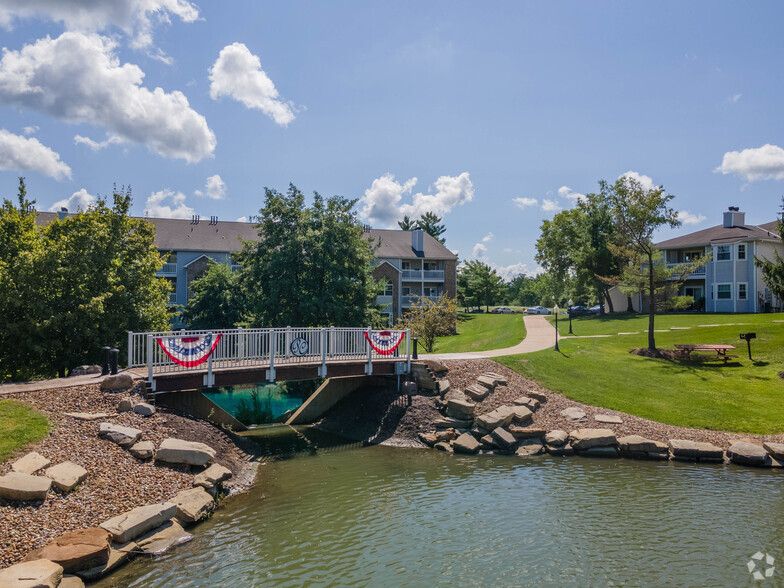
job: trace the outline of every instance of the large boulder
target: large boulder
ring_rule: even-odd
[[[491,435],[495,444],[501,449],[510,450],[517,444],[517,440],[514,435],[504,428],[502,427],[498,427],[492,431]]]
[[[528,390],[530,391],[526,391],[527,396],[537,400],[541,403],[546,403],[547,401],[547,396],[541,392]]]
[[[89,421],[102,420],[108,418],[110,415],[107,413],[95,413],[73,412],[65,413],[65,415],[81,421]]]
[[[205,470],[194,477],[193,485],[203,487],[208,489],[212,488],[228,479],[232,478],[232,472],[227,468],[217,463],[212,465]],[[437,438],[431,445],[438,441]]]
[[[531,421],[533,417],[533,413],[528,407],[516,405],[516,406],[509,407],[513,413],[513,422],[520,424],[526,423]]]
[[[121,373],[122,374],[113,375],[105,377],[100,384],[100,390],[108,392],[117,392],[129,389],[133,387],[133,379],[129,374]]]
[[[514,411],[510,407],[502,406],[490,412],[480,416],[475,419],[475,424],[479,427],[486,430],[491,431],[499,427],[507,426],[511,422],[515,415]]]
[[[538,439],[527,439],[522,442],[516,451],[516,455],[523,457],[529,457],[539,455],[544,452],[544,446]]]
[[[16,564],[4,569],[0,570],[0,587],[7,588],[55,588],[59,586],[63,575],[63,568],[58,564],[45,559],[39,559],[39,560],[24,562]]]
[[[10,472],[0,478],[0,497],[8,500],[19,501],[45,500],[51,487],[52,482],[49,478],[41,476],[36,476],[15,472]]]
[[[78,485],[82,483],[86,478],[88,474],[87,470],[81,466],[70,461],[65,461],[46,470],[45,476],[51,479],[54,485],[63,492],[70,492]]]
[[[155,415],[156,411],[155,407],[147,403],[142,402],[137,404],[133,408],[133,412],[142,416],[150,416]]]
[[[568,439],[568,432],[561,430],[553,430],[545,435],[545,441],[548,446],[559,447],[565,445]]]
[[[617,442],[616,437],[613,431],[608,429],[601,429],[583,428],[571,432],[569,436],[571,445],[575,451],[580,452],[588,450],[597,447],[614,447]]]
[[[136,443],[142,435],[142,430],[106,422],[102,422],[99,426],[99,430],[98,437],[109,440],[123,447],[127,447]]]
[[[770,442],[764,442],[763,446],[766,450],[772,457],[778,461],[784,461],[784,444],[780,443]]]
[[[546,429],[538,427],[522,426],[512,424],[508,425],[508,430],[518,439],[543,438],[547,433]]]
[[[64,575],[58,587],[59,588],[84,588],[85,586],[84,582],[78,576],[70,575]]]
[[[674,459],[684,461],[723,461],[723,449],[706,442],[697,442],[689,440],[679,439],[669,439],[669,445],[670,451]]]
[[[482,375],[477,378],[477,384],[478,384],[486,388],[491,392],[493,392],[497,384],[497,381],[495,377],[487,375]]]
[[[11,468],[14,472],[25,474],[32,474],[50,464],[50,460],[36,452],[31,452],[12,463]]]
[[[117,412],[127,412],[132,411],[137,402],[133,397],[128,396],[121,399],[118,404],[117,408]]]
[[[727,456],[731,462],[741,465],[764,466],[771,466],[771,460],[765,448],[743,441],[737,441],[731,445],[727,452]]]
[[[438,441],[435,433],[423,433],[418,433],[418,438],[421,442],[430,447],[433,447]]]
[[[566,442],[566,444],[558,446],[548,444],[546,447],[547,452],[551,455],[556,456],[570,456],[574,455],[574,451],[570,444]]]
[[[479,450],[480,444],[472,434],[464,433],[453,441],[453,449],[455,453],[472,454],[476,454]]]
[[[587,417],[586,413],[581,408],[577,407],[570,407],[565,409],[560,412],[560,416],[571,422],[579,422],[584,421]]]
[[[88,580],[94,580],[108,574],[123,565],[140,550],[135,542],[129,542],[122,544],[116,544],[112,545],[107,562],[104,564],[87,569],[81,570],[77,570],[76,573],[79,577]]]
[[[669,447],[664,443],[644,438],[638,435],[629,435],[618,439],[619,450],[622,456],[631,458],[654,459],[669,459]]]
[[[167,438],[160,445],[156,453],[156,462],[163,462],[167,463],[203,466],[213,461],[216,454],[215,450],[203,443],[186,441],[173,438]]]
[[[177,511],[176,505],[170,502],[165,502],[160,504],[153,504],[135,508],[118,516],[101,523],[101,527],[112,534],[114,542],[125,543],[154,528],[159,526],[176,515]]]
[[[540,406],[540,401],[535,399],[528,396],[523,396],[514,400],[514,404],[520,406],[525,406],[534,413]]]
[[[464,390],[467,397],[471,398],[473,401],[480,402],[486,398],[489,394],[490,390],[486,387],[482,386],[478,384],[472,384]]]
[[[41,548],[31,552],[26,556],[26,560],[50,560],[62,566],[65,572],[72,572],[106,564],[109,558],[111,541],[111,534],[100,526],[68,532]]]
[[[211,495],[202,487],[195,487],[190,489],[179,492],[171,501],[177,506],[177,512],[176,516],[179,521],[184,524],[189,524],[200,520],[208,516],[214,507],[214,501]]]
[[[433,422],[436,429],[446,429],[450,428],[465,429],[470,428],[473,424],[473,418],[469,419],[459,419],[451,417],[444,417]]]
[[[501,385],[506,386],[508,382],[506,377],[498,373],[494,372],[485,372],[482,376],[493,379],[497,387]]]
[[[172,519],[138,539],[136,543],[140,552],[145,555],[154,556],[163,554],[172,547],[179,545],[192,540],[193,536],[186,532],[181,525],[176,519]]]
[[[69,376],[80,376],[98,374],[102,373],[102,368],[98,365],[80,365],[70,371]]]
[[[466,399],[454,398],[455,397],[447,399],[446,410],[446,415],[455,419],[468,420],[473,418],[476,404]]]
[[[143,460],[151,459],[154,455],[155,447],[153,441],[140,441],[128,448],[131,455],[137,458]]]
[[[600,423],[607,424],[622,424],[622,419],[616,415],[612,415],[596,414],[593,419]]]
[[[448,442],[453,440],[457,438],[460,434],[453,428],[443,430],[439,430],[435,433],[436,437],[436,442],[440,442],[444,441]]]

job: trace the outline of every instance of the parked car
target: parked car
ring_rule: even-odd
[[[469,313],[484,313],[484,309],[480,308],[473,308],[466,311]]]
[[[569,308],[568,312],[574,317],[589,315],[593,312],[585,306],[580,305],[576,305]]]
[[[525,314],[538,315],[550,315],[552,311],[542,306],[533,306],[535,307],[530,307],[525,310]]]
[[[601,305],[599,305],[597,304],[589,309],[590,312],[594,314],[599,315],[601,312]]]
[[[491,313],[502,314],[513,314],[514,312],[515,311],[508,307],[496,307],[490,310]]]

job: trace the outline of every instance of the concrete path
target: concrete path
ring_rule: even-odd
[[[0,384],[0,395],[53,389],[73,387],[92,384],[99,383],[106,377],[99,374],[92,374],[88,375],[35,381],[31,382]],[[139,375],[131,371],[127,372],[136,380],[140,379]],[[123,373],[128,370],[121,370],[117,373]]]
[[[440,360],[461,359],[480,359],[534,352],[553,347],[555,342],[555,328],[541,315],[525,315],[524,320],[526,331],[526,338],[516,345],[508,348],[477,352],[419,354],[420,359],[436,359]]]

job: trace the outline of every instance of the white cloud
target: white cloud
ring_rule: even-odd
[[[48,147],[44,145],[36,138],[28,138],[13,134],[5,129],[0,129],[0,170],[19,171],[33,171],[38,172],[58,180],[71,177],[71,170],[69,166],[60,160],[60,155]]]
[[[531,275],[532,272],[529,271],[527,264],[521,262],[509,265],[502,266],[492,263],[488,264],[494,269],[495,269],[497,274],[503,278],[507,282],[522,274]]]
[[[184,219],[191,218],[195,212],[193,208],[187,206],[185,202],[186,196],[181,192],[175,192],[170,189],[165,189],[157,192],[153,192],[147,200],[145,206],[147,213],[150,217],[163,218],[179,218]]]
[[[503,252],[507,253],[511,253],[512,251],[512,249],[510,248],[505,248],[504,247]]]
[[[546,199],[542,200],[541,210],[547,212],[556,212],[562,210],[563,208],[556,200]]]
[[[682,210],[677,213],[678,218],[683,224],[688,225],[696,225],[700,224],[706,220],[706,216],[699,214],[693,214],[686,210]]]
[[[33,109],[72,123],[85,123],[106,126],[110,136],[145,145],[159,155],[195,162],[212,155],[216,144],[214,133],[210,130],[204,117],[191,109],[185,95],[178,91],[167,93],[159,87],[152,90],[142,86],[144,73],[138,66],[128,63],[121,65],[115,53],[116,43],[107,37],[67,32],[55,39],[46,37],[17,51],[4,50],[0,66],[0,102]]]
[[[170,23],[170,15],[176,16],[185,22],[193,22],[199,17],[198,7],[186,0],[0,0],[0,25],[9,28],[16,19],[24,19],[37,17],[63,23],[68,30],[91,32],[105,30],[111,27],[116,27],[133,37],[133,46],[138,47],[146,47],[152,44],[152,28],[155,23]]]
[[[777,179],[784,179],[784,149],[773,144],[767,144],[761,147],[745,149],[740,152],[736,151],[726,152],[723,157],[722,164],[713,171],[717,173],[728,174],[733,173],[742,177],[750,182],[758,180]]]
[[[36,125],[31,125],[33,126],[26,126],[22,129],[25,135],[29,135],[33,134],[38,131],[40,127]]]
[[[733,95],[730,99],[731,102],[736,103],[742,96],[741,92],[737,94]]]
[[[218,173],[215,175],[208,177],[205,184],[205,191],[198,190],[194,191],[197,196],[205,196],[212,199],[219,200],[224,199],[226,195],[226,185]]]
[[[418,180],[414,177],[401,184],[396,182],[392,174],[387,174],[374,180],[359,201],[359,216],[365,221],[378,223],[385,227],[392,226],[405,215],[415,219],[428,212],[432,212],[442,217],[454,208],[472,200],[474,195],[474,188],[467,171],[457,176],[440,176],[435,183],[435,194],[427,194],[419,193],[413,194],[411,204],[401,204],[403,195],[411,193]]]
[[[485,259],[487,250],[487,248],[484,244],[480,243],[476,243],[473,248],[472,253],[472,259]]]
[[[74,144],[84,144],[94,151],[99,151],[113,144],[121,144],[125,141],[120,137],[116,135],[110,135],[105,141],[97,142],[90,138],[78,134],[74,136]]]
[[[248,220],[247,216],[241,216],[236,219],[236,222],[248,222]]]
[[[224,95],[229,96],[242,103],[248,108],[260,110],[274,120],[278,125],[285,126],[295,118],[294,112],[290,104],[279,100],[279,94],[272,81],[262,69],[259,57],[255,55],[242,43],[234,43],[223,48],[210,71],[210,97],[215,100]]]
[[[538,200],[535,198],[522,197],[518,197],[513,199],[513,203],[518,207],[522,209],[532,206],[536,206],[538,204]]]
[[[619,178],[627,177],[636,180],[644,190],[654,190],[658,188],[654,183],[651,177],[639,173],[635,171],[630,170],[619,176]]]
[[[69,198],[55,202],[49,210],[52,211],[60,211],[61,208],[65,208],[71,212],[75,212],[78,210],[86,211],[96,201],[96,197],[88,193],[85,188],[83,188],[78,191],[73,193]]]
[[[572,191],[568,186],[563,186],[558,189],[558,195],[564,198],[572,200],[576,202],[586,200],[586,195]]]
[[[496,236],[491,232],[489,232],[486,236],[482,238],[482,242],[485,243],[489,242]]]

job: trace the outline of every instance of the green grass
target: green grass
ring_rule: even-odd
[[[436,343],[435,352],[442,353],[481,351],[506,348],[520,343],[525,338],[524,314],[473,314],[459,313],[457,326],[458,334],[453,336],[439,337]]]
[[[737,347],[733,354],[740,356],[725,366],[720,362],[671,361],[645,358],[629,354],[629,349],[647,347],[647,317],[630,315],[573,319],[574,335],[615,334],[605,338],[565,339],[560,342],[561,353],[549,350],[523,355],[498,358],[499,362],[555,391],[579,402],[613,409],[664,423],[688,427],[762,434],[784,433],[784,381],[778,376],[784,369],[784,323],[772,323],[784,319],[784,314],[740,315],[686,315],[668,314],[657,316],[655,328],[692,327],[687,330],[673,330],[655,334],[657,347],[672,350],[675,344],[731,344]],[[745,341],[739,341],[739,332],[756,332],[758,338],[752,341],[753,361],[749,361]],[[559,332],[568,333],[568,319],[563,325],[559,318]],[[617,335],[618,332],[638,332],[638,335]],[[697,327],[702,324],[713,324],[721,326]]]
[[[4,461],[17,450],[29,444],[41,440],[49,434],[49,422],[45,416],[24,403],[13,400],[0,400],[0,462]]]

